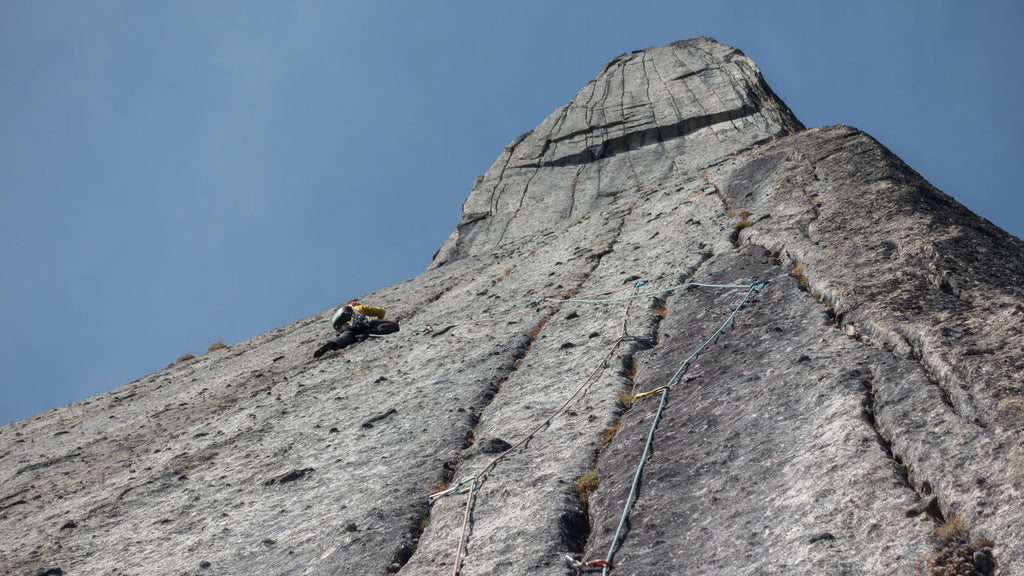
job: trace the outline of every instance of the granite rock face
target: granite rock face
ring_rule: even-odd
[[[569,564],[611,559],[610,574],[922,574],[937,537],[959,526],[961,539],[978,543],[973,567],[981,574],[1024,574],[1024,245],[940,192],[866,134],[845,126],[805,130],[742,53],[705,37],[616,57],[565,106],[507,147],[465,200],[463,219],[421,276],[363,297],[401,322],[403,331],[312,360],[311,352],[329,335],[330,310],[244,342],[185,361],[113,391],[0,428],[0,570],[13,574],[533,574],[566,575],[600,569]],[[427,503],[429,494],[457,486],[460,492]],[[630,400],[672,382],[669,391]],[[636,477],[635,497],[622,513]]]

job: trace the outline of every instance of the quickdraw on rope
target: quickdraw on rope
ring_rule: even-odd
[[[474,475],[461,480],[457,485],[433,494],[428,499],[428,504],[432,504],[436,501],[444,497],[454,494],[462,494],[467,493],[474,489],[476,484],[477,479]],[[464,487],[469,484],[468,488]]]
[[[654,396],[663,391],[667,389],[667,386],[661,386],[652,390],[635,395],[631,400],[631,406],[639,400],[647,398]]]
[[[586,561],[580,561],[576,560],[569,555],[565,555],[564,557],[571,568],[572,567],[578,574],[581,572],[587,570],[594,570],[598,568],[609,568],[613,567],[611,563],[601,559],[597,559]]]
[[[701,351],[712,343],[725,329],[733,320],[739,311],[753,293],[758,292],[767,285],[767,281],[758,281],[744,287],[749,289],[741,301],[713,335],[709,338],[683,362],[667,384],[651,391],[643,393],[634,397],[633,402],[641,396],[645,397],[657,394],[660,390],[660,402],[649,432],[641,457],[634,476],[630,491],[627,497],[619,523],[610,545],[608,552],[603,560],[607,565],[602,568],[602,576],[606,576],[611,568],[622,530],[626,523],[633,502],[635,498],[641,474],[649,454],[654,434],[663,411],[667,397],[669,391],[687,367],[698,355]]]

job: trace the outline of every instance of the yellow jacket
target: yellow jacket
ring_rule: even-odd
[[[371,316],[376,318],[380,320],[384,319],[386,313],[384,309],[377,307],[370,306],[364,305],[360,305],[353,308],[355,311],[365,316]]]
[[[382,321],[385,316],[385,310],[378,307],[364,305],[360,305],[353,307],[346,305],[337,310],[332,319],[332,325],[338,332],[348,329],[356,329],[362,327],[369,321],[367,317],[372,317]]]

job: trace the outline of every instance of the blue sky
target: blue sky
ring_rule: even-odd
[[[1012,2],[655,2],[640,1],[396,2],[299,1],[37,2],[9,0],[0,4],[0,307],[0,425],[117,387],[219,341],[232,344],[419,274],[455,225],[475,177],[488,169],[505,145],[565,103],[615,55],[705,34],[740,49],[756,61],[772,87],[808,127],[845,123],[869,132],[942,190],[1018,237],[1024,236],[1021,151],[1024,42],[1024,4]]]

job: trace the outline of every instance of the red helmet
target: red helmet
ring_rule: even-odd
[[[352,307],[361,306],[361,304],[357,301],[353,300],[355,301],[350,301],[348,304],[348,306]]]

